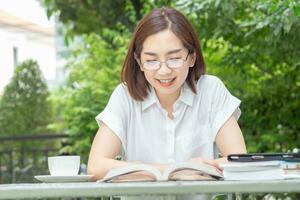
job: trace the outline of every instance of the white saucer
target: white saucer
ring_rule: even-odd
[[[38,176],[34,176],[34,178],[42,182],[49,183],[53,183],[70,182],[85,182],[90,181],[90,180],[93,175],[82,175],[64,176],[60,176],[42,175],[36,175]]]

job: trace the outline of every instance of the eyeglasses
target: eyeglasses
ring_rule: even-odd
[[[169,59],[164,62],[159,61],[155,60],[151,61],[147,61],[143,63],[142,62],[142,67],[147,70],[158,70],[161,66],[162,63],[166,63],[166,66],[171,69],[174,69],[182,67],[185,62],[186,62],[189,55],[189,53],[188,53],[185,59],[179,58],[175,58]]]

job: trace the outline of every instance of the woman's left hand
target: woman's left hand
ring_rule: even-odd
[[[221,158],[217,159],[214,160],[200,157],[194,157],[196,158],[191,158],[188,162],[196,163],[200,163],[200,164],[202,163],[210,165],[214,167],[220,172],[222,171],[222,169],[220,165],[221,163],[228,162],[226,157]]]

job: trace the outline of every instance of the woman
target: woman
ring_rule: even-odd
[[[204,162],[217,167],[219,163],[226,161],[226,155],[233,153],[245,153],[246,150],[242,133],[237,122],[240,112],[239,108],[240,100],[230,94],[224,85],[217,77],[205,74],[205,65],[197,36],[191,25],[181,13],[171,8],[159,8],[152,11],[140,21],[134,32],[122,70],[122,82],[114,91],[106,107],[96,118],[100,127],[93,141],[88,164],[88,173],[93,174],[95,180],[102,178],[109,169],[135,162],[140,162],[154,166],[163,171],[167,165],[177,162]],[[217,154],[216,145],[224,157],[215,159]],[[123,161],[113,159],[121,152]]]

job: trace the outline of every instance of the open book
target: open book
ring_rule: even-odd
[[[174,164],[169,167],[162,173],[156,168],[149,165],[143,164],[132,164],[121,167],[115,168],[110,170],[103,179],[97,181],[100,182],[127,182],[148,181],[169,181],[184,180],[188,181],[193,180],[216,180],[222,178],[222,174],[218,170],[218,169],[212,166],[205,164],[200,164],[190,163],[184,162],[186,163],[182,163]]]

